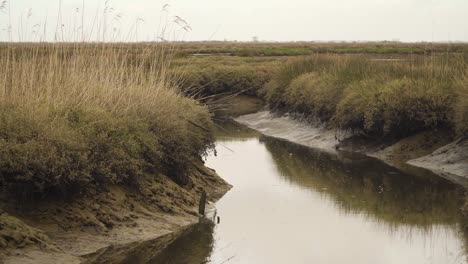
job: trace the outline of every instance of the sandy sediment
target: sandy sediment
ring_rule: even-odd
[[[415,166],[427,168],[439,174],[453,174],[461,176],[468,177],[468,139],[460,139],[456,141],[444,146],[439,148],[432,153],[428,155],[408,161],[408,163]]]
[[[188,185],[180,186],[164,175],[147,175],[140,180],[138,188],[121,186],[101,187],[93,187],[79,197],[69,201],[58,199],[47,200],[39,204],[25,205],[20,209],[6,199],[1,199],[1,204],[4,209],[0,217],[0,263],[121,263],[127,257],[145,248],[154,247],[149,251],[155,254],[176,238],[178,233],[198,221],[198,203],[201,192],[205,189],[211,203],[222,197],[231,187],[212,170],[205,167],[201,161],[193,164]]]

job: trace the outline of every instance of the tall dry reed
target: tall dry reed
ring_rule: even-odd
[[[180,94],[177,88],[178,77],[172,72],[168,74],[167,66],[172,55],[171,47],[165,44],[3,44],[0,48],[0,157],[0,171],[2,186],[8,190],[24,193],[64,190],[98,182],[111,183],[135,182],[142,173],[165,173],[181,184],[187,182],[186,174],[192,160],[200,158],[211,145],[213,140],[211,118],[206,108],[195,101]]]

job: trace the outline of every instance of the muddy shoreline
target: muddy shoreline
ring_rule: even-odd
[[[217,201],[232,187],[200,161],[194,163],[191,171],[189,184],[181,187],[165,175],[156,177],[148,175],[140,183],[141,192],[120,186],[109,187],[105,190],[93,188],[81,197],[73,201],[46,201],[28,208],[15,208],[5,199],[0,199],[0,203],[2,210],[0,216],[1,236],[7,244],[6,250],[0,251],[0,263],[144,263],[155,256],[200,220],[197,214],[197,201],[202,190],[206,190],[211,202]],[[415,166],[424,168],[461,185],[468,186],[468,143],[466,139],[453,142],[442,131],[422,133],[391,144],[355,137],[348,133],[331,130],[319,125],[315,125],[290,115],[277,115],[265,110],[250,114],[259,104],[253,104],[242,115],[233,120],[269,136],[286,140],[302,145],[337,154],[341,151],[349,151],[361,153],[378,159],[400,169],[411,170]]]
[[[334,153],[341,151],[348,151],[360,153],[380,160],[400,169],[407,169],[412,166],[423,168],[431,171],[438,175],[466,186],[468,182],[468,139],[450,140],[445,131],[438,131],[424,132],[417,135],[394,142],[390,144],[356,136],[348,132],[332,130],[320,125],[314,124],[289,114],[278,115],[265,110],[259,112],[238,117],[235,121],[259,131],[265,135],[286,140],[309,147],[320,149],[327,152]]]
[[[72,201],[47,201],[29,208],[15,208],[7,200],[1,199],[2,211],[0,217],[0,236],[6,244],[0,255],[0,263],[124,263],[125,261],[133,263],[138,260],[129,259],[140,251],[151,252],[151,257],[159,252],[199,220],[197,211],[200,194],[204,189],[208,194],[208,199],[212,204],[219,199],[232,187],[201,162],[194,162],[189,178],[191,183],[181,187],[165,175],[144,177],[140,183],[140,191],[136,192],[130,188],[115,186],[104,189],[93,189],[79,198]],[[148,251],[149,246],[152,250]]]

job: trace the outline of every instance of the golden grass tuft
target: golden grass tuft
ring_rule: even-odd
[[[135,182],[142,173],[165,173],[180,183],[186,183],[185,174],[192,160],[200,158],[211,147],[213,140],[211,118],[206,108],[195,101],[180,94],[177,88],[177,76],[168,73],[167,66],[172,55],[171,47],[161,44],[2,44],[0,48],[0,164],[1,182],[5,189],[25,194],[50,190],[68,190],[73,187],[99,182],[112,183]]]

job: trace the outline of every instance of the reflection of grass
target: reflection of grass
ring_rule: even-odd
[[[395,174],[388,174],[395,169],[375,160],[361,160],[350,162],[348,157],[338,158],[331,154],[323,153],[273,139],[265,138],[266,146],[271,153],[279,170],[286,179],[299,185],[308,187],[323,193],[323,195],[329,197],[346,213],[363,213],[374,218],[378,221],[382,221],[392,226],[399,224],[407,224],[427,228],[434,224],[453,224],[460,218],[459,210],[463,190],[457,186],[441,178],[433,177],[415,177],[401,173]]]
[[[214,224],[209,221],[203,221],[186,231],[175,241],[149,262],[150,263],[160,264],[181,263],[207,263],[213,249],[214,241],[213,234]]]
[[[234,121],[229,120],[225,120],[216,123],[216,140],[219,142],[242,141],[258,137],[260,133],[245,126],[241,125]]]

